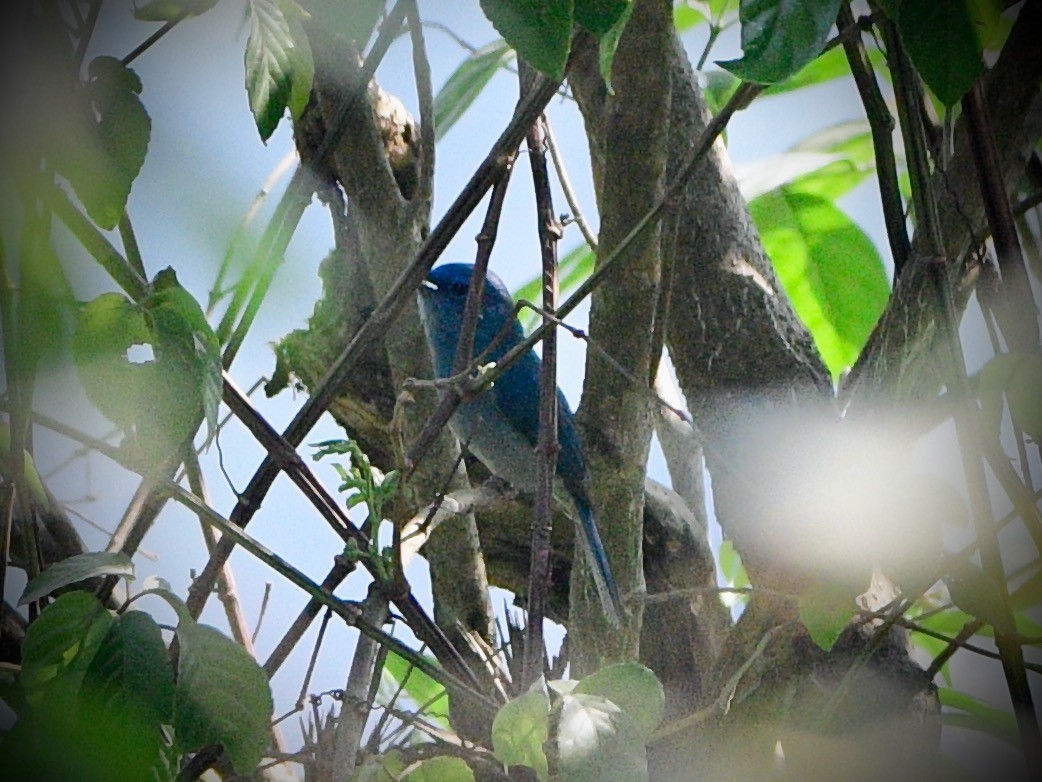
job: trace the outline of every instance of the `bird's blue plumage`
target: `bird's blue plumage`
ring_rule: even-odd
[[[449,424],[461,441],[494,474],[522,490],[535,489],[537,464],[534,452],[538,437],[540,359],[533,349],[521,357],[491,387],[470,402],[461,405]],[[621,608],[619,596],[597,528],[586,489],[587,475],[573,415],[562,392],[557,389],[559,448],[554,495],[573,504],[607,618],[617,623]],[[437,378],[451,377],[473,266],[469,264],[447,264],[433,269],[420,293],[420,308]],[[478,357],[495,342],[482,361],[486,363],[496,362],[524,339],[523,330],[514,313],[514,304],[506,287],[496,275],[489,273],[485,281],[482,305],[475,332],[473,356]]]

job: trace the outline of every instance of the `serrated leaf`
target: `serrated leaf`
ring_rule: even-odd
[[[134,181],[144,162],[150,137],[151,121],[139,97],[143,87],[136,74],[115,58],[103,56],[92,61],[88,68],[88,81],[79,88],[72,101],[76,126],[53,153],[53,160],[58,171],[67,178],[92,219],[103,229],[114,229],[123,214]]]
[[[742,0],[739,14],[742,25],[741,41],[743,50],[743,58],[717,63],[744,80],[767,84],[779,82],[794,74],[819,54],[827,40],[829,31],[835,22],[842,0]]]
[[[218,0],[150,0],[142,6],[134,6],[134,18],[143,21],[167,22],[176,21],[189,16],[198,16],[213,8]]]
[[[833,376],[837,377],[856,360],[889,298],[889,283],[878,251],[865,233],[829,201],[812,195],[790,191],[784,187],[754,199],[749,207],[778,276],[796,311],[810,332],[823,359]]]
[[[556,80],[563,80],[565,67],[570,50],[573,22],[573,0],[481,0],[480,5],[485,15],[496,30],[517,53],[519,57],[538,70]]]
[[[859,590],[840,584],[821,584],[811,588],[800,597],[799,606],[799,617],[816,645],[826,652],[831,649],[852,618],[856,609],[855,599]]]
[[[549,699],[545,691],[533,690],[510,701],[500,708],[493,721],[492,728],[493,754],[505,765],[520,765],[533,768],[539,780],[548,779],[548,762],[543,746],[549,737]]]
[[[950,107],[957,103],[983,71],[983,64],[972,20],[964,2],[939,3],[934,0],[901,0],[895,20],[901,38],[916,69],[924,81],[943,104]]]
[[[496,72],[506,64],[513,56],[513,51],[504,40],[497,40],[475,51],[457,67],[436,95],[434,103],[435,125],[439,141],[468,109]]]
[[[237,774],[251,774],[262,758],[269,741],[269,727],[273,706],[267,675],[254,659],[241,647],[212,627],[182,620],[178,623],[177,634],[180,645],[174,715],[175,736],[179,746],[185,751],[193,751],[213,743],[221,743]]]
[[[293,117],[298,117],[307,104],[314,76],[314,60],[301,21],[306,14],[293,0],[249,0],[250,18],[250,31],[245,54],[246,84],[250,107],[262,140],[267,142],[288,108]]]
[[[608,699],[621,709],[631,720],[644,738],[649,738],[661,722],[664,712],[665,698],[663,686],[652,671],[639,663],[621,663],[608,666],[582,679],[573,692],[598,695]]]
[[[74,712],[75,699],[79,692],[84,673],[114,621],[113,617],[93,596],[83,592],[71,592],[61,596],[45,609],[27,630],[22,647],[22,681],[28,701],[36,709]]]
[[[95,577],[113,575],[133,580],[134,568],[129,557],[119,552],[88,552],[64,559],[50,566],[27,584],[17,605],[25,605],[51,593],[62,587]]]
[[[598,695],[578,693],[562,697],[557,739],[559,762],[563,778],[577,782],[647,782],[648,772],[644,738],[631,719],[610,700]]]

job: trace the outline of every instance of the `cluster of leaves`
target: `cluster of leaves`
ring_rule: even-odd
[[[160,627],[148,613],[132,610],[109,611],[87,592],[69,591],[53,601],[28,628],[22,650],[22,664],[19,672],[4,670],[0,693],[17,714],[17,723],[0,744],[0,765],[17,778],[114,780],[174,779],[181,756],[220,743],[235,770],[244,775],[256,768],[268,746],[272,701],[266,674],[246,651],[214,628],[194,622],[179,599],[161,586],[138,595],[154,594],[166,600],[178,615],[176,662],[172,660]],[[20,601],[24,604],[84,579],[106,576],[133,577],[132,564],[123,554],[82,554],[56,565],[29,583]]]

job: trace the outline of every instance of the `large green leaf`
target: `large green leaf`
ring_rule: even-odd
[[[741,59],[717,63],[744,80],[768,84],[782,81],[796,72],[819,54],[827,40],[829,31],[835,22],[842,0],[741,0],[740,17],[742,25],[741,40],[744,54]]]
[[[574,15],[573,0],[481,0],[481,8],[498,33],[515,49],[520,57],[535,68],[555,79],[562,80],[570,48]]]
[[[83,592],[71,592],[60,597],[43,611],[27,630],[22,647],[22,681],[28,701],[34,709],[48,714],[62,712],[74,713],[84,674],[114,621],[113,617],[93,596]]]
[[[465,112],[485,87],[495,73],[513,57],[513,51],[504,40],[497,40],[475,51],[457,67],[436,95],[434,103],[435,126],[440,140]]]
[[[42,573],[28,583],[19,600],[19,605],[24,605],[43,597],[60,588],[87,579],[101,576],[114,575],[132,579],[134,572],[133,565],[129,557],[120,552],[86,552],[60,561],[50,566]]]
[[[543,747],[549,736],[549,699],[547,693],[541,690],[533,690],[508,702],[497,712],[492,725],[493,751],[497,759],[506,765],[518,765],[527,766],[534,769],[539,780],[546,780],[548,776],[548,761]]]
[[[665,698],[662,684],[651,670],[637,663],[621,663],[608,666],[582,679],[572,692],[598,695],[609,699],[632,721],[643,737],[649,738],[662,720],[664,712]]]
[[[74,122],[71,134],[66,134],[53,152],[52,157],[58,171],[67,178],[92,219],[102,228],[114,229],[123,214],[132,185],[144,162],[150,137],[151,121],[139,97],[143,86],[136,74],[115,58],[104,56],[95,59],[89,64],[87,81],[71,99]]]
[[[889,296],[889,285],[879,254],[869,238],[841,211],[825,198],[779,188],[750,201],[750,210],[780,280],[796,311],[813,336],[816,346],[834,378],[854,363],[885,306]]]
[[[84,305],[72,346],[77,370],[87,395],[103,414],[123,429],[127,436],[124,443],[126,457],[147,470],[162,460],[194,433],[205,418],[213,435],[222,387],[219,345],[197,302],[178,284],[172,270],[164,270],[157,274],[150,294],[139,306],[117,293],[104,294]],[[152,360],[132,361],[127,352],[136,346],[149,346],[152,350]]]
[[[893,0],[891,14],[895,20],[902,40],[916,69],[939,100],[946,106],[952,106],[963,96],[983,70],[980,46],[972,17],[965,2],[937,2],[933,0]]]
[[[245,54],[246,86],[251,110],[262,140],[268,141],[287,109],[294,118],[298,118],[308,103],[314,74],[314,64],[311,50],[302,25],[304,13],[294,0],[249,0],[250,20],[250,31]]]
[[[268,680],[264,671],[244,649],[212,627],[195,623],[183,616],[176,630],[180,648],[174,715],[176,741],[184,751],[193,751],[213,743],[221,743],[237,774],[251,774],[262,758],[268,743],[273,704]]]
[[[79,705],[80,719],[77,728],[79,750],[90,767],[107,769],[115,780],[153,780],[152,770],[161,764],[162,726],[171,722],[174,684],[173,670],[159,627],[147,614],[135,611],[124,615],[110,628],[85,674]]]

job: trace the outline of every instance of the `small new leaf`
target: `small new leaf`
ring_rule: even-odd
[[[261,137],[265,142],[269,139],[288,107],[293,118],[299,117],[307,104],[314,76],[314,60],[302,23],[305,13],[293,0],[249,0],[250,32],[245,53],[246,86],[251,110]]]

